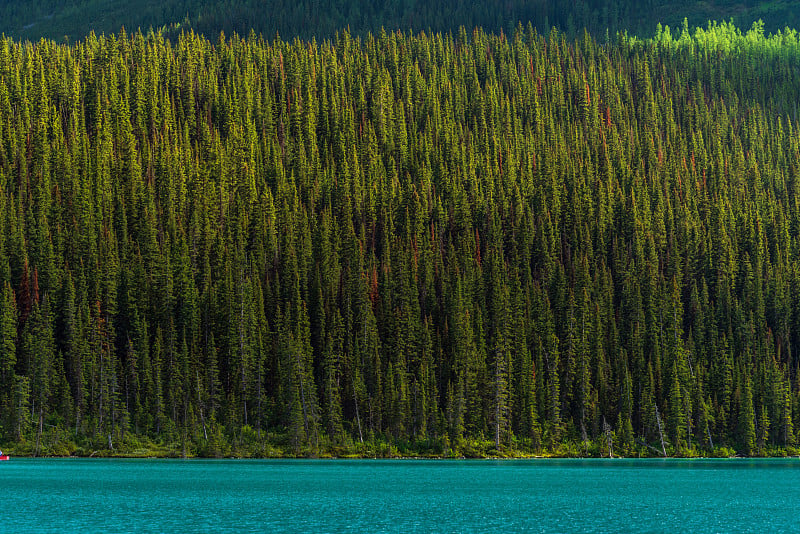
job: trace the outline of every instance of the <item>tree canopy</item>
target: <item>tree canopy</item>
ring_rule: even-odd
[[[270,39],[276,35],[306,39],[331,39],[337,31],[349,30],[352,35],[365,37],[369,33],[378,34],[382,28],[447,33],[455,33],[461,25],[469,31],[478,26],[488,32],[513,34],[518,21],[531,21],[538,32],[546,34],[553,25],[574,38],[586,29],[598,38],[625,30],[632,35],[651,36],[658,22],[678,29],[685,18],[693,27],[709,20],[730,20],[742,28],[762,19],[768,32],[800,27],[800,0],[762,1],[714,0],[576,0],[569,2],[553,2],[541,0],[477,0],[439,0],[432,2],[389,0],[376,1],[342,0],[323,2],[316,0],[159,0],[16,0],[0,4],[0,32],[18,39],[38,40],[43,37],[61,42],[83,40],[91,32],[108,35],[117,34],[123,27],[129,31],[159,29],[172,38],[189,29],[214,41],[219,33],[247,35],[252,30]]]
[[[654,39],[569,39],[554,29],[545,38],[528,25],[510,34],[460,30],[456,35],[390,32],[358,38],[345,31],[320,42],[221,36],[215,43],[189,31],[174,42],[155,32],[90,37],[75,44],[0,42],[0,440],[37,454],[135,449],[145,439],[190,454],[504,454],[509,453],[614,454],[772,453],[794,451],[800,414],[800,248],[800,127],[798,123],[800,35],[791,30],[766,37],[758,24],[745,33],[730,24],[712,24],[692,32],[660,29]]]

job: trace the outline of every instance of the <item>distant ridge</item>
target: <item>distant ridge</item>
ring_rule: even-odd
[[[473,2],[462,0],[446,0],[431,2],[412,0],[376,2],[338,0],[327,2],[316,0],[249,0],[214,2],[207,0],[134,0],[127,2],[116,0],[23,0],[19,2],[7,2],[0,6],[0,32],[19,40],[53,39],[60,42],[80,40],[91,32],[108,34],[119,32],[122,27],[131,30],[165,29],[168,36],[189,28],[214,40],[220,33],[246,35],[252,30],[269,38],[278,33],[285,38],[330,38],[340,29],[349,28],[352,34],[378,33],[381,28],[423,31],[455,32],[461,25],[470,30],[478,25],[487,31],[512,33],[518,22],[530,22],[543,34],[553,26],[571,35],[585,28],[600,39],[607,32],[614,36],[618,31],[627,31],[630,35],[651,36],[658,22],[676,28],[686,17],[690,26],[704,25],[707,20],[731,20],[740,27],[748,27],[757,20],[763,20],[768,33],[800,25],[800,1],[740,2],[721,0],[706,1],[688,0],[670,2],[659,0],[644,2],[637,1],[583,0],[562,3],[539,0],[516,0]]]

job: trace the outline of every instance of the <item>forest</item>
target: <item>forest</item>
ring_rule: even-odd
[[[323,41],[221,35],[214,42],[190,31],[173,41],[156,32],[95,36],[74,44],[0,40],[0,445],[21,455],[329,456],[626,456],[797,455],[800,426],[800,136],[800,34],[791,30],[766,35],[762,23],[742,32],[729,22],[701,28],[658,28],[652,39],[569,37],[520,25],[511,33],[461,29],[455,34],[386,31],[361,37],[343,31]]]
[[[270,39],[278,34],[290,40],[295,36],[305,39],[332,39],[338,30],[348,29],[352,36],[366,37],[368,33],[378,35],[382,28],[431,33],[456,33],[461,25],[469,31],[478,26],[488,33],[514,34],[518,21],[531,21],[537,31],[546,35],[554,25],[570,38],[579,37],[585,28],[598,40],[624,32],[639,36],[652,36],[657,22],[677,28],[686,17],[691,26],[704,25],[709,20],[730,21],[742,28],[749,28],[752,23],[762,19],[768,32],[800,27],[800,0],[574,0],[566,3],[541,0],[438,0],[434,2],[411,0],[215,0],[13,0],[0,4],[0,33],[19,39],[37,41],[42,38],[63,42],[81,41],[91,32],[108,35],[118,34],[123,27],[130,32],[156,30],[174,42],[182,32],[191,30],[215,42],[220,33],[246,35],[252,30]]]

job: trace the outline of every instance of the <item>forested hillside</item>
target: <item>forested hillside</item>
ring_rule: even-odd
[[[284,38],[331,39],[337,31],[348,28],[353,36],[379,33],[382,28],[446,33],[457,33],[457,27],[464,26],[469,31],[478,26],[488,32],[512,34],[519,21],[531,21],[537,31],[547,33],[553,25],[569,36],[579,35],[586,27],[599,41],[624,30],[633,35],[651,37],[657,23],[677,28],[687,18],[690,25],[703,25],[708,20],[729,20],[747,29],[754,21],[763,20],[769,32],[800,27],[800,0],[743,1],[739,0],[581,0],[558,2],[539,0],[438,0],[434,2],[387,0],[380,1],[340,0],[325,2],[309,0],[15,0],[0,5],[0,32],[17,39],[38,40],[43,37],[61,42],[81,41],[92,31],[98,35],[117,34],[124,26],[128,31],[162,29],[167,37],[176,39],[181,31],[190,29],[214,41],[221,31],[247,36],[251,29],[271,39],[278,33]]]
[[[23,452],[137,451],[150,446],[191,454],[578,454],[703,454],[794,452],[800,421],[800,246],[800,61],[800,35],[791,31],[767,38],[757,26],[745,34],[726,24],[645,41],[622,38],[601,45],[587,34],[577,41],[520,27],[513,35],[459,31],[455,37],[393,32],[358,40],[343,32],[330,41],[204,38],[186,33],[174,44],[155,33],[90,38],[77,44],[0,42],[0,441]]]

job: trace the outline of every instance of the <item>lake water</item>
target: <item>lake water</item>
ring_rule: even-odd
[[[773,460],[517,460],[513,461],[319,460],[185,460],[13,459],[0,465],[0,532],[313,532],[675,532],[795,532],[800,530],[800,459]]]

